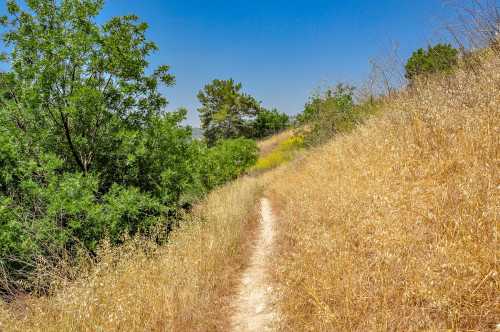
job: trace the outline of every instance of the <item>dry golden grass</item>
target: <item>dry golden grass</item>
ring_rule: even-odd
[[[57,291],[54,296],[42,298],[25,298],[13,304],[0,306],[0,331],[212,331],[224,329],[228,323],[228,300],[237,285],[235,277],[245,264],[244,244],[252,225],[252,216],[261,191],[255,179],[244,178],[210,194],[207,200],[194,211],[193,222],[175,231],[168,245],[161,247],[139,240],[132,241],[120,248],[103,248],[100,262],[90,275]]]
[[[452,78],[434,78],[388,99],[385,106],[385,114],[352,132],[308,153],[304,158],[274,172],[269,191],[280,214],[279,240],[280,248],[275,264],[281,297],[280,309],[283,316],[283,331],[335,331],[490,330],[500,323],[499,245],[498,233],[500,201],[500,59],[497,55],[488,55],[477,75],[461,70]]]

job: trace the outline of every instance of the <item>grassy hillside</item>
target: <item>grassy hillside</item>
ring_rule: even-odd
[[[386,100],[382,117],[374,119],[348,135],[339,136],[327,144],[310,152],[301,161],[274,173],[268,191],[280,211],[280,252],[275,261],[275,278],[280,287],[283,329],[289,331],[304,331],[465,330],[493,330],[500,317],[498,306],[499,283],[498,240],[500,164],[500,59],[498,55],[486,54],[482,64],[470,70],[459,70],[451,77],[436,77],[424,80]]]
[[[266,193],[278,214],[278,254],[275,258],[273,274],[278,288],[282,329],[286,331],[471,330],[492,330],[498,321],[499,268],[498,259],[499,182],[500,60],[497,54],[485,54],[481,65],[476,64],[473,71],[462,69],[447,77],[433,77],[414,83],[413,87],[385,99],[380,115],[347,134],[337,136],[326,144],[305,152],[293,162],[283,163],[288,157],[263,169],[277,168],[253,177],[245,177],[213,192],[186,218],[189,222],[174,232],[165,247],[139,238],[131,240],[121,247],[101,247],[98,258],[76,282],[61,283],[48,297],[20,296],[13,302],[0,304],[0,330],[13,331],[121,331],[205,331],[226,330],[237,280],[248,257],[247,245],[253,234],[257,198]],[[290,131],[259,143],[262,162],[277,154],[288,156],[287,143],[296,140]]]

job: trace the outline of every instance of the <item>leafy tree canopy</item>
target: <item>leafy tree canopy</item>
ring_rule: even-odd
[[[280,112],[276,109],[270,110],[262,109],[257,115],[252,125],[253,129],[253,136],[256,138],[261,138],[272,135],[286,128],[290,125],[290,119],[288,115]]]
[[[323,113],[330,112],[341,113],[349,113],[352,109],[354,105],[354,92],[355,88],[352,86],[347,84],[339,83],[335,87],[327,89],[325,92],[313,95],[306,104],[303,112],[297,116],[298,122],[304,124],[316,120]]]
[[[11,116],[20,135],[28,137],[32,142],[37,142],[44,151],[55,151],[64,161],[65,168],[86,173],[92,171],[107,172],[117,167],[115,155],[123,140],[117,133],[149,127],[152,118],[159,116],[167,102],[157,89],[160,84],[172,85],[175,79],[168,72],[169,66],[160,66],[150,76],[145,73],[148,63],[145,59],[156,49],[156,45],[144,37],[148,24],[139,22],[137,17],[133,15],[113,18],[102,26],[94,22],[103,5],[103,0],[63,0],[57,1],[31,0],[27,2],[27,10],[23,10],[12,0],[7,3],[10,17],[3,20],[8,30],[3,37],[5,44],[13,49],[6,58],[12,70],[0,76],[0,85],[3,95],[1,100],[2,106]]]
[[[297,118],[297,121],[304,126],[303,134],[305,139],[305,144],[310,145],[320,144],[328,140],[336,134],[350,131],[357,125],[362,122],[364,117],[368,114],[371,107],[366,108],[364,105],[357,105],[354,101],[354,87],[347,84],[339,84],[332,88],[327,90],[323,93],[317,94],[311,97],[304,110]]]
[[[209,145],[214,145],[217,140],[224,139],[251,136],[251,120],[260,112],[262,108],[260,104],[256,99],[249,95],[241,92],[242,87],[242,83],[236,83],[231,79],[227,80],[215,80],[211,83],[205,86],[198,94],[198,98],[202,105],[198,110],[200,114],[201,124],[204,131],[204,135]]]
[[[458,51],[449,44],[438,44],[432,47],[430,45],[427,50],[421,48],[414,52],[407,62],[405,66],[406,71],[405,76],[410,81],[416,77],[423,74],[431,74],[441,72],[448,72],[457,64],[458,58]]]

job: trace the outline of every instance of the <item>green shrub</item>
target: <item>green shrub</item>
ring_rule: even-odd
[[[256,138],[263,138],[277,133],[289,127],[290,121],[288,114],[278,112],[276,109],[270,110],[263,109],[257,113],[257,116],[252,125],[252,136]]]
[[[192,138],[191,130],[181,125],[186,115],[186,110],[167,113],[163,111],[168,101],[159,93],[160,85],[170,86],[175,82],[166,65],[150,70],[147,59],[157,46],[146,38],[147,25],[133,15],[115,17],[103,24],[95,23],[104,3],[100,0],[27,1],[21,6],[9,0],[7,10],[9,17],[1,17],[3,41],[10,52],[6,57],[8,72],[0,73],[0,277],[0,293],[8,288],[3,281],[29,290],[30,285],[26,278],[40,257],[44,259],[62,252],[72,257],[81,248],[93,254],[101,241],[106,239],[115,244],[130,236],[147,234],[161,226],[168,232],[186,208],[208,191],[238,176],[255,162],[257,153],[256,142],[243,139],[222,141],[212,148]],[[246,98],[252,108],[258,104],[251,98]]]
[[[34,266],[37,257],[49,257],[63,251],[70,254],[74,254],[77,247],[83,247],[90,251],[95,251],[100,241],[106,237],[113,243],[120,243],[124,236],[147,231],[165,220],[164,207],[158,199],[146,193],[141,193],[138,188],[116,184],[104,195],[99,194],[99,176],[91,174],[61,172],[61,162],[55,156],[44,156],[37,163],[20,159],[15,167],[10,183],[2,179],[0,197],[0,268],[10,276],[10,283],[29,288],[29,284],[22,283]],[[0,293],[4,285],[0,285]]]
[[[205,170],[202,174],[205,187],[209,189],[213,188],[226,182],[234,179],[255,164],[258,156],[258,148],[256,142],[250,139],[239,138],[237,139],[223,140],[218,142],[215,146],[207,150],[205,158]]]
[[[370,99],[357,105],[354,101],[354,87],[342,84],[338,84],[335,88],[329,89],[325,92],[320,94],[314,95],[306,105],[304,111],[298,115],[297,120],[302,127],[302,133],[305,145],[313,145],[320,144],[328,140],[338,133],[347,133],[363,122],[366,117],[376,112],[378,108],[378,102]]]
[[[438,44],[432,47],[430,45],[427,50],[421,48],[414,52],[407,62],[405,66],[406,71],[405,76],[410,81],[420,75],[424,75],[437,73],[450,72],[456,65],[458,61],[458,51],[449,44]]]

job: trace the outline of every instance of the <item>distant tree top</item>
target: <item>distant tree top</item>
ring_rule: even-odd
[[[426,51],[422,48],[415,51],[406,63],[405,68],[406,71],[405,76],[408,80],[412,81],[416,77],[420,75],[437,73],[442,72],[449,72],[457,64],[458,58],[458,52],[454,47],[449,44],[437,44],[434,46],[429,46]]]

